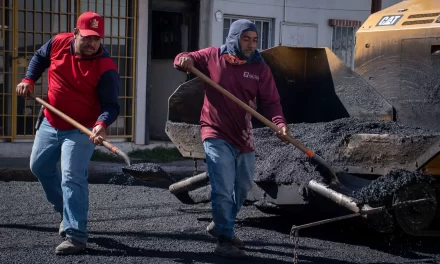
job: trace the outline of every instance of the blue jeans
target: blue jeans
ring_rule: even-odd
[[[231,239],[234,233],[234,225],[236,217],[242,206],[246,198],[248,193],[252,187],[255,163],[255,152],[245,153],[241,153],[232,145],[221,139],[207,139],[203,142],[206,155],[207,166],[211,188],[211,196],[212,214],[215,227],[214,232],[219,236],[225,236]]]
[[[58,212],[62,215],[64,228],[67,236],[86,244],[88,238],[87,231],[87,223],[89,202],[88,197],[89,193],[88,188],[88,166],[92,155],[94,151],[95,145],[89,140],[89,136],[77,129],[69,130],[58,130],[53,128],[45,118],[42,123],[36,134],[30,158],[30,168],[41,184],[48,201],[54,206],[54,210]],[[61,171],[56,165],[61,158]]]

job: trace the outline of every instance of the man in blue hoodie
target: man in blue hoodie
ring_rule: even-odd
[[[200,120],[201,128],[201,135],[204,146],[209,177],[212,191],[211,196],[213,221],[207,228],[209,233],[218,238],[218,245],[214,252],[219,255],[230,257],[242,257],[246,255],[244,251],[244,243],[234,233],[234,225],[236,217],[246,198],[249,191],[252,187],[255,163],[254,145],[252,131],[252,116],[234,102],[213,88],[206,84],[205,89],[205,98]],[[256,96],[259,95],[261,112],[281,129],[277,134],[283,141],[288,132],[280,101],[279,94],[269,67],[264,62],[259,52],[256,48],[258,39],[256,26],[250,20],[241,19],[232,23],[226,43],[219,48],[215,47],[206,48],[198,51],[178,54],[174,62],[174,67],[180,70],[188,72],[190,67],[194,66],[243,102],[256,109]]]

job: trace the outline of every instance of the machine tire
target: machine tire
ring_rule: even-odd
[[[426,198],[434,199],[430,203],[415,205],[404,208],[398,208],[394,210],[394,216],[397,224],[403,232],[409,235],[415,235],[419,231],[429,228],[435,219],[437,212],[437,199],[435,190],[432,187],[425,183],[420,183],[405,187],[396,192],[393,199],[393,203],[401,202]]]

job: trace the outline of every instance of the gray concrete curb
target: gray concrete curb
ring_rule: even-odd
[[[10,158],[8,159],[0,159],[0,181],[38,181],[32,173],[29,167],[29,159],[14,159]],[[96,161],[92,161],[89,166],[89,183],[103,184],[108,183],[109,180],[116,175],[122,174],[122,168],[127,165],[124,163],[102,162]],[[184,161],[179,161],[167,163],[158,163],[164,171],[178,181],[187,177],[193,176],[195,171],[194,162],[191,160],[182,160]],[[197,167],[199,173],[206,171],[206,165],[202,162],[198,162]]]

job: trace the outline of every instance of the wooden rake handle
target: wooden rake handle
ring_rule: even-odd
[[[89,136],[93,136],[94,134],[90,130],[57,109],[46,102],[40,98],[35,96],[33,93],[29,93],[29,96],[48,109],[59,116],[64,120],[83,132]],[[131,164],[129,157],[122,151],[112,144],[105,140],[102,140],[102,144],[109,150],[113,153],[124,159],[124,160],[128,165],[132,165]]]
[[[195,68],[193,66],[190,71],[214,88],[233,101],[238,104],[248,112],[264,124],[270,128],[275,132],[277,132],[281,129],[272,122],[266,118],[249,106],[233,95],[229,92],[204,74]],[[304,153],[311,158],[314,156],[314,152],[306,147],[298,140],[288,135],[287,138],[288,141]]]
[[[242,107],[249,113],[271,129],[275,132],[278,132],[280,129],[274,123],[267,119],[252,108],[233,95],[225,89],[194,67],[191,67],[189,70],[194,74],[200,78],[214,88]],[[292,144],[310,158],[325,169],[330,177],[327,177],[328,180],[334,182],[339,182],[333,168],[322,158],[316,154],[310,149],[306,147],[298,140],[294,138],[287,134],[287,141]]]

